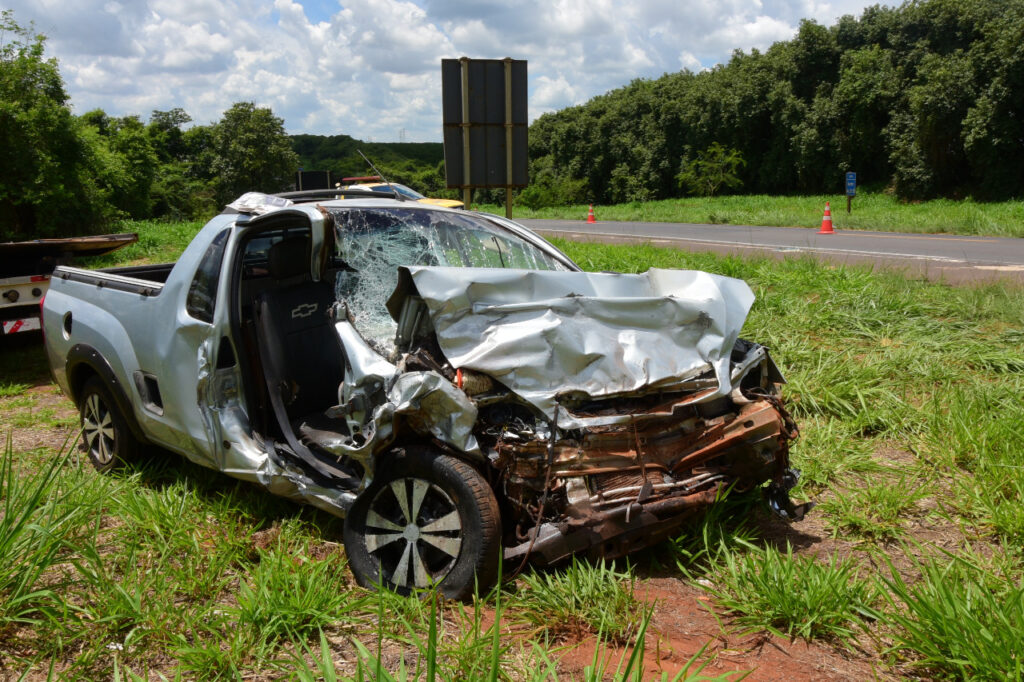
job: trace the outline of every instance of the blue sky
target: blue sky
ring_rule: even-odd
[[[844,14],[859,15],[870,3],[863,0],[631,0],[481,0],[359,0],[219,0],[0,0],[0,7],[14,10],[16,20],[48,35],[48,55],[57,57],[77,114],[99,107],[112,115],[139,114],[146,120],[153,109],[184,108],[198,124],[216,121],[233,102],[250,100],[273,109],[291,133],[342,134],[374,141],[440,141],[440,59],[461,57],[526,59],[529,63],[530,117],[580,103],[638,77],[655,77],[685,68],[696,71],[726,61],[735,49],[767,48],[774,42],[791,38],[803,17],[828,25]]]

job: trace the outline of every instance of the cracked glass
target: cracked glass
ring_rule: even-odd
[[[546,252],[485,220],[471,215],[414,208],[375,208],[341,208],[332,210],[336,226],[336,252],[346,266],[336,277],[336,299],[345,302],[353,318],[356,329],[373,348],[387,358],[395,351],[396,324],[384,305],[397,284],[397,267],[412,265],[499,268],[535,270],[567,270],[565,266]]]

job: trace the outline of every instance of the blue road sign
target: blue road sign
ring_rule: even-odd
[[[846,196],[852,197],[856,195],[856,172],[847,172],[845,176]]]

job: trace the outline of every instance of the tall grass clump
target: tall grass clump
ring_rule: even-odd
[[[406,682],[410,680],[548,680],[547,673],[554,675],[555,665],[549,661],[541,677],[535,665],[518,671],[510,657],[511,641],[502,641],[501,628],[504,611],[499,585],[487,596],[474,595],[472,607],[468,610],[462,605],[446,610],[443,596],[437,590],[426,590],[410,596],[397,595],[380,584],[364,604],[376,617],[376,626],[353,634],[350,640],[355,652],[354,678],[339,673],[332,648],[324,631],[320,630],[318,651],[301,642],[282,667],[300,681],[327,680],[374,680],[378,682]],[[402,646],[402,652],[396,663],[385,665],[384,643]],[[494,600],[494,618],[490,625],[484,625],[484,604]]]
[[[1024,405],[1019,397],[1024,394],[1024,380],[1014,377],[997,383],[978,380],[950,387],[935,397],[928,411],[927,429],[923,437],[925,454],[931,462],[948,472],[956,496],[955,505],[964,517],[973,521],[984,532],[991,532],[1017,546],[1024,546],[1024,459]]]
[[[0,382],[0,398],[18,396],[28,388],[28,384],[21,383],[4,380],[5,381]]]
[[[95,510],[93,506],[81,504],[79,483],[71,480],[64,467],[68,459],[67,452],[50,458],[40,467],[24,473],[14,467],[15,458],[11,435],[8,435],[0,464],[0,632],[15,624],[35,624],[60,618],[68,607],[62,587],[62,578],[55,570],[55,565],[64,561],[65,550],[87,524]]]
[[[809,351],[787,353],[791,369],[787,376],[787,395],[791,401],[791,410],[796,418],[819,417],[836,418],[854,426],[860,436],[897,432],[904,423],[910,410],[900,394],[900,388],[892,382],[891,374],[882,371],[877,364],[867,361],[852,349],[824,349],[820,347]]]
[[[397,640],[410,646],[396,661],[386,667],[383,646],[385,638],[388,598],[378,601],[376,644],[368,644],[361,638],[351,639],[356,652],[354,671],[350,676],[339,672],[334,650],[325,632],[320,630],[318,646],[299,645],[287,660],[279,662],[279,669],[300,682],[337,682],[342,681],[409,682],[413,680],[460,682],[465,680],[535,682],[559,682],[559,655],[546,641],[503,639],[501,629],[507,615],[499,587],[487,598],[474,597],[472,610],[463,620],[449,618],[446,626],[441,595],[432,591],[415,597],[398,597],[415,600],[422,606],[428,625],[425,632],[403,621],[405,628]],[[714,658],[706,656],[707,644],[689,658],[673,677],[664,671],[659,677],[651,677],[645,667],[646,637],[652,614],[651,608],[644,608],[639,615],[635,630],[616,661],[608,651],[609,638],[599,629],[594,655],[580,678],[586,682],[640,682],[645,679],[665,682],[725,682],[742,679],[748,671],[728,672],[712,677],[701,674]],[[494,622],[484,627],[481,605],[494,599]],[[374,595],[388,594],[385,589]]]
[[[304,552],[293,552],[280,547],[267,551],[259,550],[259,559],[251,574],[251,583],[243,581],[239,586],[237,597],[238,626],[252,628],[260,641],[271,642],[291,636],[304,636],[330,624],[349,624],[360,621],[360,613],[366,598],[351,590],[346,583],[346,566],[339,553],[333,553],[321,561],[307,559]]]
[[[812,488],[821,489],[831,484],[848,479],[853,474],[873,474],[882,470],[882,465],[872,457],[874,441],[859,436],[856,427],[848,422],[817,417],[804,418],[800,425],[800,438],[791,444],[790,456],[792,464],[801,471],[800,483],[803,489]]]
[[[592,661],[583,671],[583,682],[641,682],[648,679],[658,680],[662,682],[726,682],[743,679],[750,671],[731,671],[712,677],[701,674],[713,659],[704,657],[709,644],[706,644],[689,658],[675,676],[669,677],[668,672],[662,672],[661,677],[653,678],[645,673],[646,634],[652,615],[651,609],[645,609],[630,648],[622,653],[613,670],[603,636],[600,632]],[[553,681],[557,682],[557,678],[552,676]]]
[[[889,607],[875,614],[881,621],[891,627],[894,642],[888,653],[897,653],[929,677],[946,677],[962,679],[1004,680],[1024,678],[1024,654],[1020,645],[1024,640],[1024,587],[1019,576],[996,579],[991,573],[971,560],[956,556],[948,555],[916,562],[915,567],[921,576],[920,580],[908,581],[891,565],[889,576],[880,580],[887,589],[883,590]]]
[[[808,640],[823,639],[850,644],[862,629],[864,621],[877,597],[877,591],[872,582],[859,576],[854,560],[833,557],[822,563],[812,556],[794,556],[790,546],[784,552],[769,546],[762,548],[747,544],[744,552],[722,551],[708,579],[697,583],[741,625],[753,631],[765,630],[781,636]]]
[[[684,575],[693,578],[719,561],[723,554],[750,545],[758,539],[760,533],[750,521],[755,512],[755,507],[764,504],[760,495],[734,495],[727,491],[703,514],[698,516],[691,524],[684,526],[682,531],[670,541],[670,549],[678,568]]]
[[[603,560],[597,563],[591,563],[574,557],[569,565],[559,571],[533,571],[520,576],[523,589],[516,599],[518,615],[530,624],[540,627],[557,636],[570,633],[578,635],[583,633],[600,631],[613,642],[620,643],[630,638],[636,623],[636,615],[639,605],[635,592],[636,579],[631,567],[619,572]]]

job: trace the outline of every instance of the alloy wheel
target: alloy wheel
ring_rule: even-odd
[[[379,490],[370,503],[366,518],[365,545],[372,558],[379,562],[383,576],[396,586],[423,588],[439,583],[452,568],[458,558],[462,544],[462,520],[456,505],[446,492],[437,485],[420,478],[405,477],[394,480]]]
[[[112,415],[98,394],[92,393],[87,397],[82,414],[82,424],[83,434],[90,452],[98,463],[104,465],[110,463],[115,455],[115,432]]]

